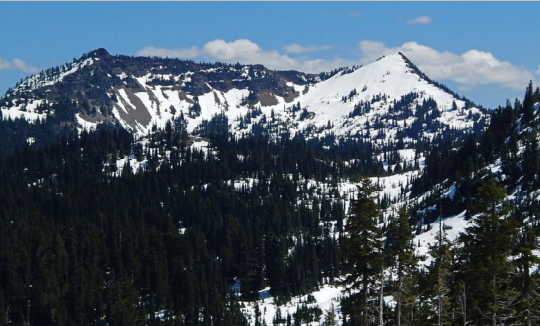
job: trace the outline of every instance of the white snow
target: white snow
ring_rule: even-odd
[[[95,130],[97,127],[97,123],[88,122],[88,121],[80,117],[80,113],[78,113],[75,115],[78,126],[79,133],[80,132],[84,131],[82,130],[90,131]]]
[[[67,76],[74,73],[83,67],[87,65],[93,64],[93,58],[89,58],[81,62],[73,64],[71,69],[67,71],[63,71],[58,75],[45,76],[45,78],[41,78],[40,74],[33,75],[29,77],[20,85],[14,89],[15,94],[27,90],[34,90],[42,87],[49,86],[62,81]]]
[[[263,318],[267,325],[272,325],[277,309],[281,309],[281,314],[284,319],[288,314],[292,316],[297,311],[297,305],[300,305],[307,300],[308,295],[294,297],[288,302],[282,305],[276,305],[274,299],[269,292],[271,288],[265,288],[259,292],[259,298],[258,302],[260,311]],[[333,304],[336,310],[336,315],[341,316],[339,309],[340,298],[343,288],[329,285],[322,285],[320,289],[310,293],[314,297],[315,302],[306,304],[309,307],[314,307],[318,306],[323,312],[323,317]],[[255,322],[255,304],[252,302],[241,302],[246,307],[242,309],[252,326]],[[313,323],[303,325],[316,326],[320,326],[319,322],[311,322]],[[341,321],[337,323],[341,326]],[[320,322],[322,321],[322,316]]]
[[[439,219],[431,224],[431,228],[427,231],[415,236],[413,242],[415,246],[415,254],[418,256],[425,256],[427,260],[419,262],[419,266],[428,266],[431,264],[432,260],[428,253],[430,245],[436,244],[440,221]],[[464,232],[465,228],[470,225],[470,221],[466,221],[465,218],[466,211],[464,211],[459,214],[442,219],[443,227],[445,230],[447,239],[452,242],[452,241],[456,240],[460,233]]]
[[[23,118],[30,122],[34,122],[38,120],[45,120],[47,117],[47,113],[40,113],[36,111],[37,107],[42,104],[43,104],[44,100],[32,100],[27,104],[21,103],[21,104],[8,107],[2,106],[1,108],[2,118],[5,120],[10,119],[14,120],[16,119]]]

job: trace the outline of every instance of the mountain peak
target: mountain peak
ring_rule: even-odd
[[[449,90],[433,82],[399,51],[362,67],[344,70],[328,78],[313,78],[298,72],[270,72],[257,65],[239,67],[235,65],[199,65],[174,59],[142,58],[124,56],[112,57],[106,49],[98,48],[88,52],[72,63],[50,69],[28,78],[14,89],[10,95],[2,98],[0,108],[4,117],[23,117],[29,120],[46,119],[50,116],[66,116],[81,129],[91,129],[104,122],[118,122],[126,128],[141,136],[150,132],[154,126],[164,128],[167,122],[185,117],[186,131],[193,132],[217,115],[226,114],[230,122],[230,129],[234,133],[265,131],[277,137],[284,133],[305,133],[307,137],[323,137],[331,131],[336,137],[354,137],[381,143],[393,140],[399,128],[406,130],[405,122],[394,123],[407,118],[406,125],[410,127],[415,109],[429,99],[436,102],[440,116],[434,116],[442,125],[468,130],[474,126],[468,110],[472,107]],[[424,132],[434,135],[446,127],[430,131],[424,129],[419,121],[409,133],[412,137]],[[62,105],[63,94],[71,94],[71,105]],[[371,125],[378,122],[376,130],[383,128],[385,132],[375,133]],[[457,105],[458,110],[444,113]],[[51,108],[47,111],[43,109],[44,103]],[[272,117],[270,123],[263,116]]]
[[[87,58],[91,57],[96,58],[105,58],[110,57],[110,55],[108,51],[104,48],[98,48],[88,52],[84,57]]]
[[[406,61],[410,61],[402,52],[398,51],[399,52],[395,53],[395,55],[399,55],[400,56]]]
[[[394,55],[401,57],[401,58],[405,63],[407,67],[411,69],[420,77],[426,80],[431,83],[433,83],[431,79],[426,75],[410,60],[401,52],[398,52]]]
[[[383,55],[377,59],[373,62],[372,62],[369,64],[374,63],[380,61],[382,61],[394,58],[394,59],[400,57],[406,59],[406,57],[400,52],[395,52],[390,54],[384,55]]]
[[[375,64],[381,64],[397,66],[406,66],[406,67],[414,70],[419,76],[424,77],[428,77],[418,69],[414,63],[410,60],[401,52],[397,51],[397,52],[387,55],[385,55],[379,58],[374,62],[368,65]]]

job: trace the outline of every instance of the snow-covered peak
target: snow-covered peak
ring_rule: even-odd
[[[371,100],[374,96],[381,95],[385,95],[393,99],[398,99],[407,94],[414,92],[424,93],[445,104],[454,100],[452,95],[431,84],[416,73],[413,69],[409,67],[403,56],[399,53],[387,56],[347,74],[339,74],[314,86],[314,90],[310,92],[307,98],[312,100],[319,99],[322,101],[327,100],[331,102],[336,99],[341,100],[341,96],[347,96],[355,89],[359,94],[355,99]]]
[[[112,56],[102,48],[86,54],[74,63],[45,71],[28,79],[0,101],[0,105],[4,118],[11,117],[31,118],[23,106],[33,101],[46,100],[50,105],[49,114],[53,114],[64,93],[69,95],[77,109],[74,118],[79,129],[91,129],[104,122],[116,122],[140,136],[150,133],[154,127],[163,128],[168,121],[184,116],[189,133],[194,131],[220,113],[227,116],[231,132],[238,134],[248,134],[261,131],[277,138],[284,134],[292,136],[301,133],[308,138],[318,138],[332,135],[341,138],[353,137],[376,143],[396,142],[399,134],[408,134],[410,143],[417,137],[434,137],[444,129],[471,130],[475,120],[484,117],[483,113],[430,80],[400,53],[385,56],[370,64],[339,71],[329,78],[292,71],[280,72],[268,70],[259,65],[246,66],[215,64],[203,64],[173,59]],[[415,127],[414,133],[406,132],[418,120],[439,121],[442,130],[438,125],[433,131],[430,123]],[[415,108],[428,100],[436,101],[436,105],[418,115]]]

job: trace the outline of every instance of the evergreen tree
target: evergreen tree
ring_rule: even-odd
[[[509,212],[508,205],[504,200],[505,194],[502,188],[498,186],[494,179],[490,178],[479,187],[474,201],[469,207],[470,212],[474,215],[474,222],[461,237],[464,247],[460,259],[462,266],[460,266],[461,280],[466,288],[468,296],[467,314],[472,318],[475,324],[490,324],[494,326],[505,323],[515,317],[515,302],[517,298],[517,292],[511,285],[511,280],[515,268],[513,263],[509,259],[511,253],[512,245],[517,229],[513,221],[506,216]]]
[[[531,122],[534,116],[534,90],[532,81],[530,81],[528,86],[524,97],[522,109],[523,121],[525,123]]]
[[[450,311],[450,300],[452,261],[451,245],[447,238],[446,233],[443,227],[443,221],[439,220],[439,231],[437,234],[436,241],[429,249],[429,255],[434,258],[429,269],[430,273],[428,279],[429,286],[428,290],[434,306],[434,317],[430,320],[436,320],[438,326],[449,325],[452,323]]]
[[[519,299],[520,301],[519,306],[523,314],[518,320],[524,320],[524,325],[529,326],[536,324],[540,321],[540,295],[537,290],[539,290],[537,277],[531,276],[531,270],[534,266],[540,264],[540,259],[532,252],[539,249],[537,237],[534,231],[528,224],[522,227],[522,232],[516,252],[517,257],[516,262],[519,271],[520,295]]]
[[[348,274],[345,280],[346,290],[351,295],[344,307],[344,313],[360,325],[370,325],[376,318],[372,301],[377,297],[373,290],[382,267],[381,263],[382,245],[380,229],[376,225],[379,215],[378,207],[375,201],[376,188],[369,179],[365,178],[360,181],[357,198],[352,204],[350,217],[345,228],[348,235],[345,241],[345,270]]]
[[[524,177],[523,183],[526,190],[530,189],[534,185],[538,184],[537,176],[540,171],[540,155],[539,146],[536,134],[536,132],[531,133],[533,134],[528,134],[526,138],[526,144],[525,149],[523,153],[522,166],[522,170]]]
[[[396,301],[396,326],[413,324],[413,313],[414,305],[416,300],[414,292],[415,280],[415,272],[417,260],[414,255],[413,246],[413,236],[412,229],[409,223],[409,215],[405,208],[400,208],[397,220],[391,222],[388,229],[388,246],[389,252],[394,261],[392,268],[395,273],[397,278],[394,292],[394,297]]]
[[[335,309],[333,304],[332,303],[330,307],[328,310],[325,314],[324,320],[322,325],[325,326],[336,326],[336,314]]]

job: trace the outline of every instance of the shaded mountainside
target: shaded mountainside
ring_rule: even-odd
[[[125,126],[138,132],[137,123],[146,131],[157,122],[155,115],[162,119],[177,117],[179,115],[169,111],[170,107],[161,104],[153,91],[157,87],[162,87],[175,94],[176,98],[189,104],[194,104],[193,98],[207,93],[212,89],[221,92],[227,92],[233,89],[250,89],[255,92],[263,92],[269,89],[278,96],[294,98],[294,89],[286,85],[287,82],[305,84],[317,76],[294,72],[278,72],[269,70],[260,65],[245,66],[241,65],[195,63],[185,60],[122,56],[112,56],[104,49],[99,49],[90,52],[68,64],[43,71],[36,75],[29,77],[7,92],[3,99],[2,109],[17,108],[14,112],[3,112],[13,117],[22,116],[30,119],[43,118],[60,115],[62,121],[76,123],[75,114],[82,116],[82,122],[111,121],[120,120]],[[146,108],[141,95],[133,95],[141,92],[153,103]],[[67,98],[70,103],[65,107],[60,104]]]

